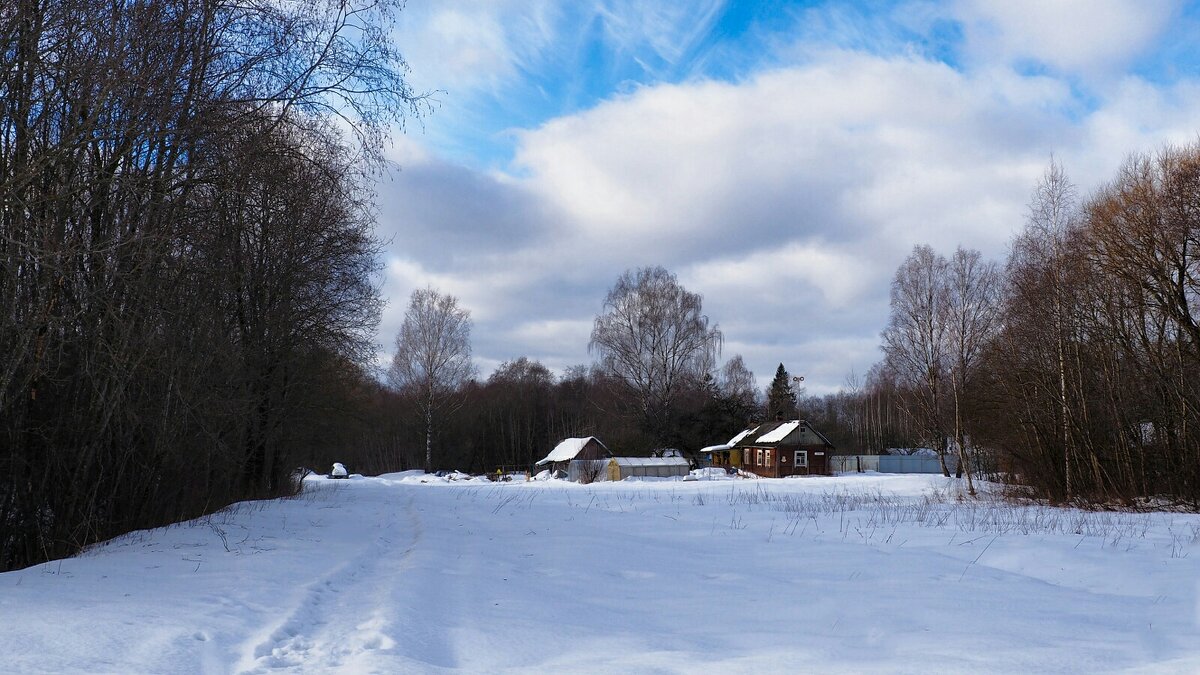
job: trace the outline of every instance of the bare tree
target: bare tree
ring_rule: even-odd
[[[959,247],[949,261],[948,274],[947,331],[954,410],[954,436],[958,451],[959,463],[956,475],[961,476],[966,471],[969,494],[974,495],[975,491],[966,451],[966,433],[963,418],[963,400],[972,381],[983,350],[996,329],[998,309],[998,271],[995,263],[982,261],[980,252]]]
[[[916,412],[923,435],[937,450],[944,475],[949,476],[944,459],[946,436],[942,414],[942,389],[946,368],[948,323],[946,310],[949,300],[947,281],[948,265],[946,259],[925,244],[915,247],[897,271],[892,284],[890,301],[891,311],[889,322],[882,334],[884,351],[889,364],[899,377],[916,390]]]
[[[736,354],[722,367],[718,383],[718,387],[723,395],[740,403],[751,410],[757,406],[758,396],[753,372],[749,370],[740,354]]]
[[[588,350],[598,353],[602,367],[630,388],[635,396],[641,421],[659,441],[666,441],[673,407],[682,386],[689,378],[700,378],[714,361],[722,342],[722,334],[716,325],[710,326],[708,317],[702,313],[702,296],[684,289],[673,274],[662,267],[646,267],[624,272],[606,296],[601,314],[595,320]]]
[[[432,470],[432,442],[435,424],[439,415],[459,404],[462,387],[475,375],[475,369],[471,359],[470,332],[471,324],[469,312],[459,306],[456,297],[442,294],[431,288],[414,290],[402,325],[395,339],[396,351],[389,373],[390,380],[398,389],[414,393],[424,422],[426,439],[425,458],[425,471]]]
[[[1026,232],[1019,238],[1014,248],[1014,262],[1025,263],[1048,274],[1051,306],[1050,318],[1057,361],[1058,388],[1065,494],[1069,501],[1073,496],[1073,458],[1074,452],[1071,433],[1072,413],[1068,390],[1068,339],[1072,330],[1070,315],[1072,303],[1065,297],[1068,292],[1066,254],[1066,243],[1071,229],[1078,219],[1077,191],[1061,164],[1052,158],[1050,165],[1036,186],[1030,203]]]

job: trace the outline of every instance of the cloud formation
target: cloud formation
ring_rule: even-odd
[[[587,338],[606,291],[624,269],[641,265],[664,264],[705,298],[705,309],[726,334],[725,357],[740,352],[763,383],[779,362],[806,376],[810,394],[836,390],[851,370],[862,374],[878,357],[878,333],[886,321],[888,287],[895,268],[916,243],[928,243],[947,253],[960,243],[998,259],[1022,224],[1031,188],[1055,152],[1085,190],[1108,178],[1127,152],[1194,138],[1200,113],[1200,85],[1194,75],[1156,83],[1121,69],[1148,54],[1179,11],[1172,3],[1114,5],[1109,13],[1063,2],[1051,17],[1036,9],[1013,13],[1009,3],[962,2],[944,6],[910,3],[867,25],[802,10],[792,20],[827,32],[828,40],[797,44],[777,35],[760,67],[734,80],[700,75],[615,89],[588,106],[510,130],[511,154],[503,165],[466,161],[439,146],[438,133],[418,141],[426,151],[403,153],[403,169],[381,186],[382,228],[394,239],[385,291],[392,300],[380,333],[389,343],[412,287],[430,284],[459,296],[476,318],[475,347],[485,371],[500,361],[527,354],[558,370],[588,360]],[[664,63],[731,47],[709,44],[695,31],[677,31],[678,16],[641,17],[636,3],[604,2],[590,16],[602,16],[613,51],[651,52]],[[504,39],[492,78],[534,80],[512,64],[532,63]],[[839,27],[864,33],[892,30],[901,15],[909,21],[875,50],[831,33]],[[1059,34],[1068,24],[1113,38],[1102,47]],[[561,30],[562,16],[544,7],[531,32]],[[719,27],[727,8],[698,4],[704,23]],[[528,20],[524,4],[514,18],[493,7],[498,26]],[[937,50],[931,45],[947,22],[957,27]],[[926,30],[921,43],[895,48],[913,30]],[[1093,77],[1081,95],[1079,77]],[[629,36],[641,20],[651,27]]]
[[[1177,0],[1059,0],[1052,2],[1041,0],[964,0],[955,6],[954,15],[962,21],[972,56],[979,61],[1013,63],[1029,60],[1045,65],[1059,72],[1095,74],[1125,67],[1152,47],[1174,18],[1181,13],[1182,3]]]

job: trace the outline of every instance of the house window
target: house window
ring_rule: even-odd
[[[772,465],[773,461],[772,454],[772,450],[769,449],[765,451],[766,455],[766,465]]]
[[[758,449],[757,454],[757,463],[760,467],[765,464],[764,459],[764,449]]]
[[[808,467],[808,451],[795,451],[795,461],[794,466],[799,467]]]

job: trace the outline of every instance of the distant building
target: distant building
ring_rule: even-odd
[[[712,455],[712,466],[746,470],[760,476],[773,478],[796,475],[825,475],[830,473],[829,456],[835,448],[831,442],[804,420],[791,420],[767,423],[746,429],[724,444],[704,448],[700,452]]]
[[[672,457],[615,457],[608,461],[606,480],[613,481],[619,481],[628,478],[638,478],[657,477],[662,478],[687,476],[690,470],[690,464],[686,459],[680,456]]]
[[[604,444],[596,438],[591,436],[583,438],[569,438],[562,441],[544,458],[536,463],[536,467],[549,468],[554,472],[566,474],[572,460],[599,460],[611,458],[612,454]]]

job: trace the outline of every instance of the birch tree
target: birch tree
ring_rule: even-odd
[[[462,387],[476,374],[471,358],[470,334],[471,324],[469,311],[460,307],[456,297],[442,294],[430,287],[413,291],[404,320],[395,340],[396,350],[388,376],[395,387],[414,396],[424,423],[426,440],[425,453],[425,471],[433,470],[432,449],[435,425],[440,416],[460,405]]]
[[[659,266],[626,271],[607,294],[601,313],[595,320],[588,349],[599,354],[601,367],[631,389],[637,402],[638,413],[647,430],[660,441],[666,440],[674,405],[684,383],[705,373],[721,348],[722,334],[716,325],[710,326],[708,317],[703,314],[701,296],[682,288],[674,274]]]
[[[899,268],[893,280],[890,297],[891,312],[889,322],[882,334],[883,348],[888,362],[897,374],[916,391],[915,412],[924,436],[937,450],[943,474],[949,476],[944,457],[946,434],[942,417],[943,389],[946,368],[948,323],[946,319],[949,294],[947,282],[948,262],[927,245],[917,245]]]
[[[722,395],[737,402],[748,410],[752,410],[755,406],[757,401],[754,373],[745,365],[743,357],[739,354],[735,354],[721,369],[718,385]]]
[[[974,495],[975,490],[966,452],[966,433],[963,418],[963,400],[976,372],[982,352],[991,336],[995,333],[998,311],[998,272],[995,262],[982,261],[979,251],[959,247],[949,261],[947,284],[947,332],[954,415],[954,435],[960,461],[956,475],[960,477],[966,471],[969,494]]]
[[[1048,312],[1056,362],[1060,438],[1063,445],[1062,452],[1065,495],[1068,500],[1073,499],[1074,450],[1071,431],[1073,413],[1068,387],[1068,343],[1073,332],[1071,318],[1074,303],[1067,297],[1068,289],[1067,239],[1078,218],[1077,191],[1061,164],[1053,160],[1036,186],[1030,203],[1026,229],[1016,242],[1010,265],[1025,268],[1035,274],[1023,273],[1020,277],[1041,281],[1050,292]]]

